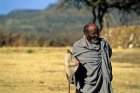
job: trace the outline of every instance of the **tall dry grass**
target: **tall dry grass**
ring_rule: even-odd
[[[107,41],[109,41],[112,46],[112,47],[119,48],[133,48],[140,47],[140,26],[121,26],[123,27],[118,27],[114,28],[104,29],[101,34],[102,36],[103,37],[107,39]]]

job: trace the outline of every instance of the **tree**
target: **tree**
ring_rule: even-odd
[[[80,8],[80,7],[85,6],[91,7],[92,11],[93,19],[93,23],[94,23],[98,24],[100,32],[102,30],[103,26],[103,20],[104,16],[108,11],[109,9],[114,8],[119,9],[121,11],[131,12],[133,11],[139,14],[140,14],[140,0],[62,0],[62,5],[64,5],[65,7],[65,5],[69,6],[69,5],[73,4]]]

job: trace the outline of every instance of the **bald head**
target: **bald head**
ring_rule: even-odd
[[[92,23],[89,23],[85,25],[84,28],[83,32],[85,33],[92,30],[98,30],[98,26],[96,24]]]
[[[84,28],[84,33],[86,37],[89,42],[97,42],[98,44],[99,38],[99,33],[98,26],[96,24],[92,23],[89,23],[85,25]]]

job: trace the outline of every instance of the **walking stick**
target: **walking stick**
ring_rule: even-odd
[[[70,82],[68,82],[68,93],[70,93]]]

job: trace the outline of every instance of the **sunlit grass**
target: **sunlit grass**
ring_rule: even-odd
[[[66,78],[64,68],[64,56],[67,49],[72,49],[69,47],[62,48],[56,47],[51,47],[49,48],[1,48],[0,51],[0,93],[67,93],[68,87],[67,79]],[[130,56],[133,58],[132,59],[138,58],[140,54],[140,49],[128,49],[126,50],[113,50],[113,58],[112,56],[113,63],[112,61],[113,69],[113,73],[114,77],[112,82],[113,86],[114,93],[139,93],[140,91],[140,78],[139,74],[140,68],[140,62],[138,61],[133,62],[132,60],[128,60],[128,63],[126,58],[125,60],[123,58],[131,57]],[[72,92],[70,93],[74,93],[74,88],[72,85]],[[122,55],[121,59],[120,57],[121,53]],[[133,56],[130,55],[135,54]]]

